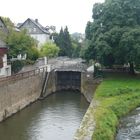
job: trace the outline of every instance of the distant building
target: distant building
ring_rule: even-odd
[[[40,48],[40,46],[46,42],[51,41],[52,41],[50,38],[51,33],[50,32],[50,27],[49,29],[47,25],[47,28],[43,27],[38,21],[38,19],[33,20],[33,19],[28,18],[25,22],[21,24],[22,23],[18,24],[19,27],[17,28],[22,29],[26,29],[31,37],[32,37],[38,41],[38,48]]]
[[[7,65],[7,53],[8,49],[6,43],[4,41],[4,37],[7,35],[8,31],[8,30],[1,17],[0,18],[0,34],[1,32],[0,37],[0,77],[9,76],[11,75],[11,65]]]

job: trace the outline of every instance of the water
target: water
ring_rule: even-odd
[[[73,140],[73,138],[77,128],[78,128],[83,117],[87,109],[89,104],[87,103],[85,99],[80,93],[69,91],[70,92],[62,91],[64,92],[59,92],[50,96],[44,100],[40,101],[37,102],[26,108],[12,117],[1,123],[0,124],[0,140]]]
[[[119,129],[116,140],[140,140],[140,107],[130,113],[129,115],[122,119],[121,120]]]

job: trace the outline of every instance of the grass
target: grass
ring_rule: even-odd
[[[132,110],[138,106],[140,105],[140,77],[136,76],[132,76],[125,74],[109,74],[111,75],[107,75],[103,82],[101,84],[97,89],[94,98],[95,101],[96,99],[99,103],[99,104],[96,108],[94,115],[93,113],[96,123],[96,127],[92,137],[93,140],[114,140],[117,131],[117,127],[119,123],[119,119],[130,112]]]

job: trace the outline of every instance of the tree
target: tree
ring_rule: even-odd
[[[77,42],[79,41],[77,40],[72,39],[72,57],[78,58],[80,55],[81,47],[81,43]]]
[[[61,28],[60,32],[57,37],[56,36],[55,42],[57,45],[58,47],[59,45],[60,50],[59,55],[62,56],[67,56],[71,57],[72,55],[72,43],[70,35],[67,26],[63,31],[63,28]]]
[[[65,51],[66,55],[70,57],[72,56],[72,44],[71,37],[68,30],[68,29],[67,25],[66,28],[64,30],[64,37]]]
[[[91,40],[92,38],[93,31],[92,30],[92,25],[93,23],[89,21],[88,22],[86,26],[85,32],[86,38],[87,39]]]
[[[134,73],[133,65],[139,61],[140,59],[140,53],[138,52],[140,44],[138,34],[139,36],[140,22],[140,5],[139,0],[124,0],[126,1],[118,0],[106,0],[105,2],[101,4],[99,3],[94,5],[93,10],[93,20],[92,25],[87,24],[87,27],[88,31],[86,34],[86,38],[90,40],[91,40],[91,42],[88,47],[85,54],[89,52],[88,57],[91,58],[97,59],[102,63],[106,65],[113,65],[114,63],[119,64],[129,63],[130,65],[130,73]],[[89,36],[92,34],[92,37]]]
[[[60,50],[59,47],[55,46],[57,45],[51,42],[50,43],[46,43],[42,45],[41,50],[41,55],[43,56],[47,56],[49,58],[53,57],[58,56],[59,50]]]
[[[18,56],[16,55],[22,54],[22,55],[26,53],[27,55],[27,59],[35,60],[35,56],[33,57],[33,53],[37,53],[35,54],[34,55],[36,55],[36,59],[38,58],[37,51],[35,48],[36,48],[36,42],[33,38],[28,35],[27,35],[26,31],[23,31],[17,32],[13,30],[11,30],[8,35],[7,40],[7,44],[9,47],[8,56],[9,58],[16,57]],[[32,49],[32,53],[31,51]],[[30,56],[31,54],[32,56]]]
[[[36,47],[36,42],[33,38],[29,36],[25,30],[21,31],[16,31],[15,28],[14,23],[9,19],[11,18],[6,17],[2,17],[2,19],[8,30],[6,31],[8,32],[2,32],[2,35],[0,30],[0,36],[3,41],[8,45],[9,49],[8,54],[8,58],[17,57],[17,55],[22,54],[22,55],[26,53],[27,55],[27,59],[35,61],[39,56],[39,53]]]

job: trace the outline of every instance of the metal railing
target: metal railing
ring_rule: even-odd
[[[3,83],[11,81],[14,81],[26,78],[37,75],[46,71],[47,69],[47,67],[41,67],[43,68],[39,68],[32,70],[28,71],[15,74],[11,75],[12,76],[2,77],[0,79],[0,84]]]

